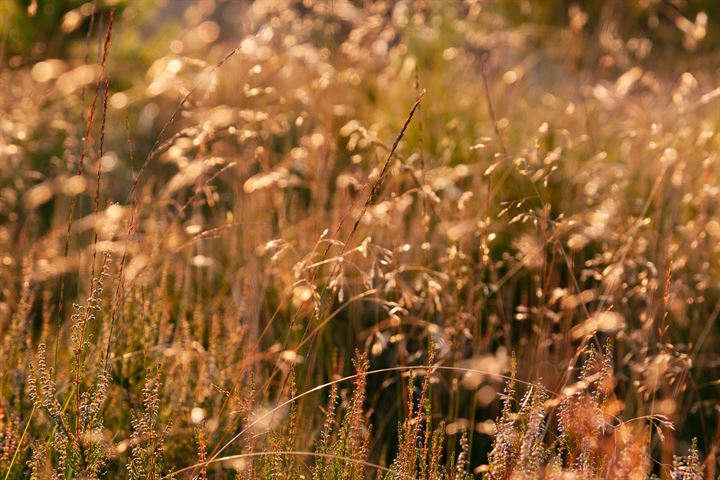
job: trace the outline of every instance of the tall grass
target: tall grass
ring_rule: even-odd
[[[67,58],[13,57],[0,75],[0,472],[7,478],[302,478],[325,479],[716,478],[720,435],[717,405],[720,213],[715,206],[718,195],[718,58],[702,49],[704,16],[649,5],[633,10],[633,19],[667,15],[657,39],[627,29],[615,3],[593,19],[580,2],[569,7],[566,27],[517,22],[505,5],[486,2],[201,1],[160,10],[162,16],[181,10],[183,24],[166,55],[143,57],[130,24],[139,6],[93,2],[66,13],[60,31],[87,30]],[[663,35],[677,35],[686,50],[663,43]]]

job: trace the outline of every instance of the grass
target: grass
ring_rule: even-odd
[[[94,2],[66,11],[58,31],[69,43],[57,60],[32,50],[8,57],[0,78],[0,472],[3,478],[162,478],[467,479],[717,478],[720,429],[717,412],[720,213],[718,209],[718,58],[705,43],[714,39],[713,18],[665,5],[587,8],[573,3],[561,25],[529,21],[542,7],[529,5],[523,21],[502,2],[216,2],[204,0],[158,10],[159,18],[181,15],[170,49],[153,56],[150,39],[141,51],[136,39],[162,28],[134,31],[131,19],[152,16],[139,5]],[[658,14],[661,21],[653,32],[636,26]]]

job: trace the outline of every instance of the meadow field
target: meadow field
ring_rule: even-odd
[[[720,479],[720,4],[713,0],[1,0],[0,5],[0,479],[368,479],[467,480]]]

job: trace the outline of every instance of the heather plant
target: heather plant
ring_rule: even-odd
[[[147,372],[143,390],[142,409],[138,416],[132,419],[131,456],[127,469],[129,477],[134,479],[157,478],[164,474],[163,455],[163,446],[166,430],[161,429],[158,424],[160,405],[159,393],[161,384],[160,371],[159,365],[154,378],[151,371]]]
[[[42,410],[50,420],[53,432],[50,438],[51,450],[42,445],[33,455],[33,470],[38,477],[45,468],[53,472],[55,477],[78,476],[92,478],[99,476],[105,466],[107,450],[103,442],[103,410],[108,388],[108,376],[98,361],[97,372],[92,386],[87,389],[84,377],[86,373],[86,358],[89,342],[88,326],[97,320],[96,313],[100,311],[103,291],[103,281],[108,275],[108,256],[106,256],[99,276],[94,279],[90,294],[85,305],[75,305],[76,312],[72,317],[72,364],[70,370],[73,376],[73,382],[67,400],[61,404],[53,367],[48,365],[46,344],[38,345],[36,365],[31,368],[27,385],[28,395],[36,410]],[[44,455],[57,456],[48,462]],[[68,403],[74,406],[68,411]]]

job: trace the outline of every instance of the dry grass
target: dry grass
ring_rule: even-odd
[[[141,54],[130,22],[141,6],[89,3],[66,14],[59,31],[82,33],[62,60],[14,56],[0,75],[0,473],[8,478],[161,478],[466,479],[717,478],[718,408],[720,253],[718,59],[701,48],[708,19],[658,2],[632,10],[633,15],[660,15],[662,35],[626,29],[622,7],[605,7],[597,19],[573,3],[562,26],[516,21],[501,2],[200,1],[182,7],[182,26],[166,55]]]

